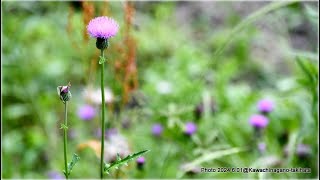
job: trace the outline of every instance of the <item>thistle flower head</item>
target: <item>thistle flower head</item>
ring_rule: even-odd
[[[252,115],[249,120],[250,125],[254,127],[259,129],[264,128],[266,127],[269,121],[267,117],[264,116],[259,114],[254,114],[256,115]]]
[[[142,170],[143,170],[143,169],[145,162],[145,158],[142,156],[136,159],[136,161],[137,169]]]
[[[119,27],[118,23],[113,19],[105,16],[100,16],[102,17],[97,17],[91,20],[87,26],[87,30],[90,36],[96,38],[98,38],[107,39],[116,35],[118,31]]]
[[[260,112],[263,113],[269,113],[274,109],[274,105],[273,101],[272,101],[268,99],[264,99],[260,100],[257,104],[257,107]]]
[[[197,130],[197,128],[196,124],[193,123],[193,122],[189,122],[185,124],[185,131],[184,129],[185,134],[190,135],[194,134]]]
[[[161,124],[155,124],[154,126],[153,124],[152,130],[152,134],[156,136],[160,136],[162,134],[163,128]]]
[[[145,159],[142,155],[141,157],[137,158],[136,162],[139,164],[144,164],[145,163]]]
[[[83,119],[84,120],[89,120],[93,119],[96,115],[96,110],[93,106],[87,105],[83,105],[85,106],[81,106],[78,110],[78,114],[79,118]]]

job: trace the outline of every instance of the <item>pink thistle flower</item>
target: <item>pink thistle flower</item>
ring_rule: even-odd
[[[96,38],[100,38],[107,39],[116,35],[118,31],[119,27],[118,23],[113,19],[105,16],[100,16],[102,17],[97,17],[91,20],[87,26],[87,30],[90,36]]]
[[[138,157],[136,161],[137,167],[140,171],[141,170],[142,170],[144,165],[146,161],[144,157],[139,157],[139,159]]]
[[[137,158],[136,162],[139,164],[144,164],[145,162],[145,158],[141,156],[142,157]]]
[[[185,129],[184,130],[185,134],[190,135],[194,134],[197,130],[197,128],[196,124],[195,124],[192,122],[187,122],[185,125]]]
[[[161,124],[155,124],[154,126],[153,124],[152,130],[152,134],[155,136],[160,136],[162,134],[163,130],[163,128]]]
[[[96,110],[93,106],[87,105],[83,105],[85,106],[81,106],[78,110],[78,115],[81,119],[85,120],[89,120],[93,119],[96,115]]]
[[[273,101],[272,101],[268,99],[263,99],[261,100],[257,103],[257,107],[260,112],[263,113],[267,113],[271,112],[274,108],[274,104]]]
[[[267,117],[263,116],[264,115],[254,114],[256,115],[252,115],[249,120],[249,122],[253,127],[258,128],[265,128],[267,125],[269,121]]]

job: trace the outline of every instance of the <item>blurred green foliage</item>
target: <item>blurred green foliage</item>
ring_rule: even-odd
[[[180,26],[173,18],[180,2],[139,2],[136,15],[138,26],[133,32],[137,42],[137,65],[140,86],[139,90],[145,100],[141,107],[121,109],[120,114],[110,112],[106,121],[113,122],[108,125],[117,128],[128,139],[131,149],[135,152],[145,149],[152,150],[145,155],[146,159],[144,170],[138,171],[132,162],[128,167],[112,172],[109,177],[140,178],[261,178],[261,174],[253,173],[186,173],[182,168],[184,164],[198,161],[201,157],[209,154],[208,159],[200,162],[197,167],[307,167],[312,169],[312,173],[266,173],[262,175],[267,178],[315,178],[318,174],[318,69],[318,44],[311,44],[312,49],[308,51],[287,47],[279,50],[287,56],[272,64],[269,59],[256,59],[252,54],[254,42],[264,33],[254,22],[233,37],[232,42],[219,57],[213,58],[217,49],[229,38],[228,34],[242,20],[236,12],[230,11],[226,20],[220,27],[212,27],[209,18],[204,15],[188,21],[190,27]],[[73,97],[69,104],[69,130],[76,134],[69,141],[69,151],[78,153],[82,160],[73,168],[72,178],[99,178],[99,161],[91,149],[78,150],[77,145],[91,139],[96,139],[95,134],[99,126],[99,115],[90,121],[82,121],[77,115],[78,108],[86,102],[81,94],[84,88],[90,85],[98,87],[99,81],[98,72],[87,74],[90,65],[89,58],[97,51],[93,38],[79,50],[75,50],[72,43],[81,43],[82,33],[85,28],[82,23],[82,11],[76,11],[72,21],[74,28],[71,38],[66,31],[70,2],[14,2],[4,1],[3,5],[2,22],[3,27],[2,38],[2,131],[2,178],[48,178],[47,173],[51,171],[63,172],[63,152],[62,131],[58,128],[63,120],[63,105],[56,93],[56,87],[71,82]],[[270,122],[265,131],[266,155],[260,156],[249,143],[254,139],[253,128],[249,126],[248,120],[251,115],[257,113],[256,104],[259,100],[266,97],[274,100],[277,108],[269,115]],[[268,22],[275,17],[288,19],[286,32],[305,21],[309,23],[309,27],[317,31],[318,13],[311,6],[300,3],[281,8],[259,20]],[[194,108],[208,97],[212,98],[217,109],[213,114],[207,113],[197,121],[194,116]],[[115,81],[113,67],[107,67],[106,85],[112,89],[116,99],[121,99],[122,93],[121,86]],[[111,15],[123,26],[123,4],[119,2],[109,2]],[[312,152],[305,160],[300,158],[293,152],[299,142],[311,146]],[[197,133],[190,138],[183,134],[183,124],[188,121],[194,121],[198,127]],[[159,138],[152,136],[151,128],[154,123],[161,123],[164,127],[163,135]],[[161,82],[165,82],[170,92],[161,94]],[[118,53],[107,51],[108,60],[113,61]],[[120,34],[110,41],[111,45],[124,37]],[[285,157],[284,153],[285,144],[289,144],[289,155]],[[130,129],[121,127],[124,121],[130,121]],[[277,64],[283,64],[287,69],[280,73]],[[228,7],[233,3],[242,2],[222,2]],[[103,2],[94,2],[96,8]],[[267,163],[275,159],[278,164]],[[270,42],[258,42],[264,44]]]

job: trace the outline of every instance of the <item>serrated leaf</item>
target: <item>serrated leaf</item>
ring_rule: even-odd
[[[115,161],[121,161],[121,158],[119,154],[117,152],[117,158],[116,156],[117,160]]]
[[[99,56],[99,64],[101,64],[105,62],[106,60],[106,58],[102,56]]]
[[[69,164],[68,162],[68,174],[69,176],[71,172],[76,163],[80,160],[80,158],[77,154],[73,154],[72,160]]]
[[[105,163],[104,162],[104,167],[109,167],[110,165],[111,164]]]
[[[104,165],[104,172],[108,174],[109,174],[109,171],[113,168],[117,169],[122,165],[128,165],[127,163],[135,158],[136,158],[149,151],[151,150],[143,150],[145,151],[140,151],[140,152],[129,155],[126,157],[122,159],[120,157],[118,153],[117,156],[117,160],[114,162],[110,164],[104,163],[105,167]]]

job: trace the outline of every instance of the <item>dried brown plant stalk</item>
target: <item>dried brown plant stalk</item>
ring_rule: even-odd
[[[122,101],[123,105],[128,102],[128,98],[130,93],[138,88],[138,80],[136,62],[136,42],[132,35],[133,18],[135,11],[133,2],[126,1],[124,5],[124,29],[123,33],[124,35],[123,42],[119,45],[116,48],[119,54],[120,54],[120,58],[114,65],[117,80],[122,83],[123,90],[122,97]]]
[[[86,26],[89,22],[94,16],[95,9],[93,4],[92,2],[84,1],[82,2],[83,14],[83,20],[84,26],[83,31],[82,35],[83,33],[83,39],[84,43],[87,43],[89,41],[89,37],[87,32],[86,30]]]

